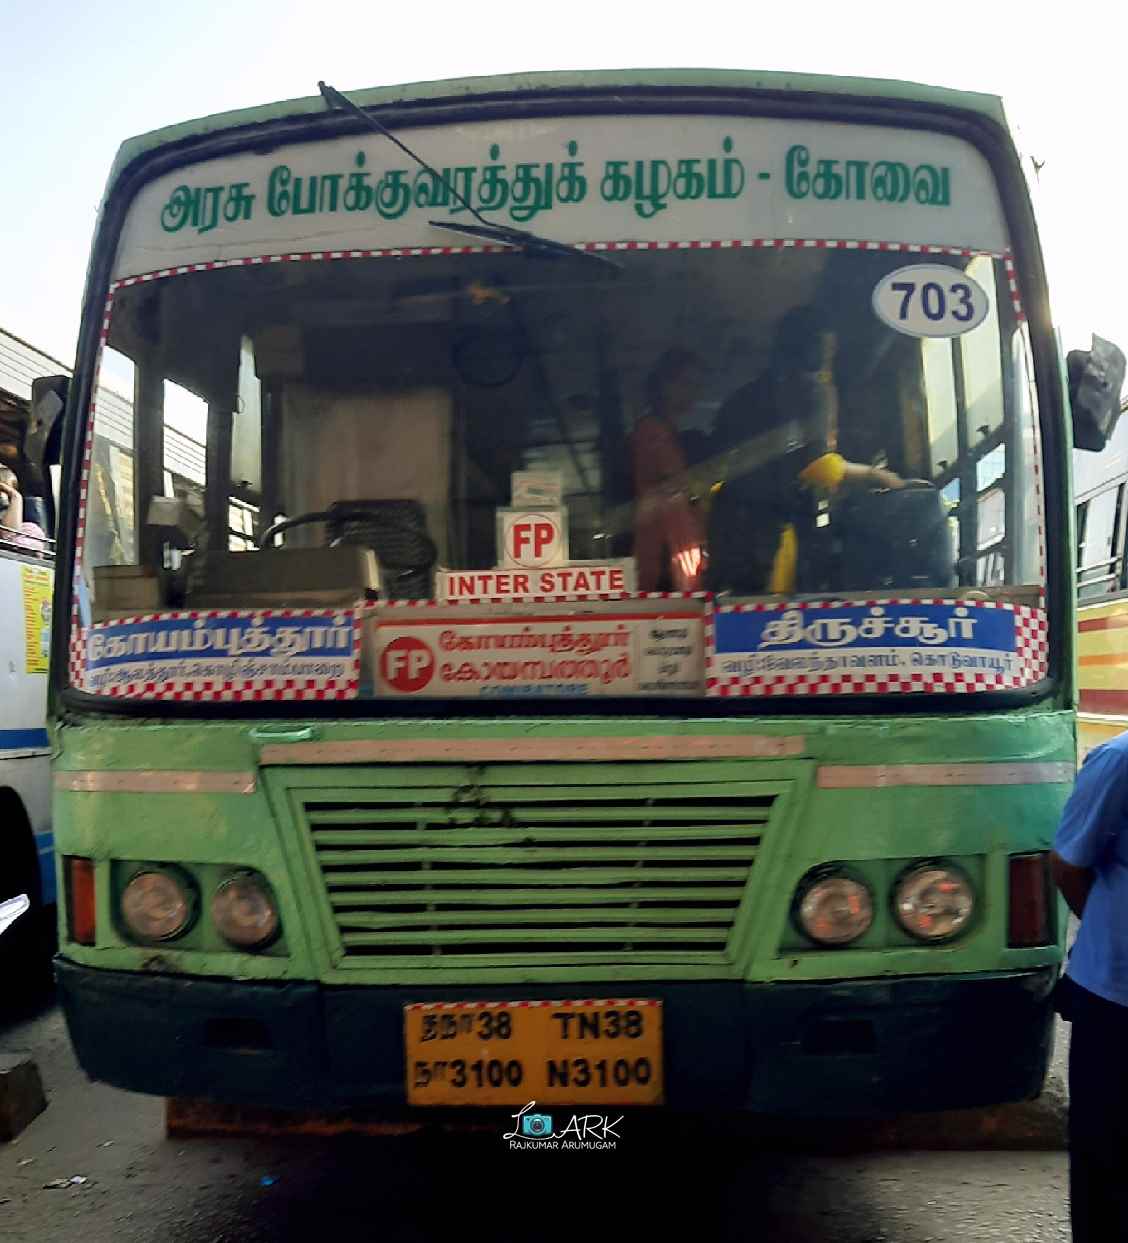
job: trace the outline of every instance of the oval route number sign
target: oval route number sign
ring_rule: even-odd
[[[990,300],[985,290],[959,269],[938,264],[909,266],[892,271],[877,284],[872,297],[873,308],[878,317],[898,332],[915,337],[955,337],[970,331],[983,322],[990,310]]]

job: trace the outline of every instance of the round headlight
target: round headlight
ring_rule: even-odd
[[[873,900],[868,887],[860,881],[838,873],[814,879],[800,890],[796,911],[798,924],[805,935],[817,943],[828,945],[843,945],[860,937],[869,929],[873,921]]]
[[[151,942],[172,940],[184,933],[191,923],[194,911],[193,898],[186,884],[171,871],[163,870],[140,871],[131,878],[122,891],[120,902],[121,916],[130,933],[138,940]]]
[[[251,949],[263,947],[276,937],[279,929],[279,915],[272,895],[264,878],[255,873],[247,872],[230,877],[219,886],[212,900],[212,919],[217,929],[227,942],[238,948]]]
[[[900,877],[894,889],[893,906],[895,917],[905,932],[918,939],[931,942],[953,938],[965,930],[973,914],[975,898],[970,881],[962,871],[947,864],[926,864],[913,867]]]

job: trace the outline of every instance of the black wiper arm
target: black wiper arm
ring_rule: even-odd
[[[528,231],[490,222],[440,173],[409,147],[375,117],[362,109],[346,96],[323,81],[318,81],[319,90],[328,107],[353,114],[366,125],[390,141],[446,188],[449,195],[469,212],[480,223],[476,225],[430,220],[429,225],[499,242],[530,253],[556,257],[576,257],[593,260],[619,271],[622,265],[604,255],[541,237]]]
[[[600,253],[578,249],[572,245],[544,238],[536,234],[509,226],[486,222],[477,225],[452,221],[428,220],[431,226],[464,234],[473,237],[496,241],[528,252],[546,257],[578,257],[596,260],[618,271],[622,270],[622,265]]]

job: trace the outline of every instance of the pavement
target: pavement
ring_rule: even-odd
[[[1070,1027],[1057,1019],[1055,1025],[1053,1057],[1041,1095],[1035,1100],[979,1110],[965,1110],[925,1115],[907,1115],[881,1125],[871,1142],[876,1147],[897,1149],[916,1148],[948,1149],[1065,1150],[1067,1143],[1068,1100],[1067,1071]]]

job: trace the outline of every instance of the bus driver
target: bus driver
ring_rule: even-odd
[[[838,397],[833,371],[837,340],[828,320],[814,306],[800,306],[787,313],[778,324],[770,366],[760,377],[734,392],[719,410],[712,433],[713,459],[723,466],[723,485],[716,486],[710,513],[710,589],[744,594],[789,593],[796,589],[800,550],[815,530],[818,496],[834,496],[845,486],[901,489],[905,481],[886,468],[848,461],[837,450]]]

